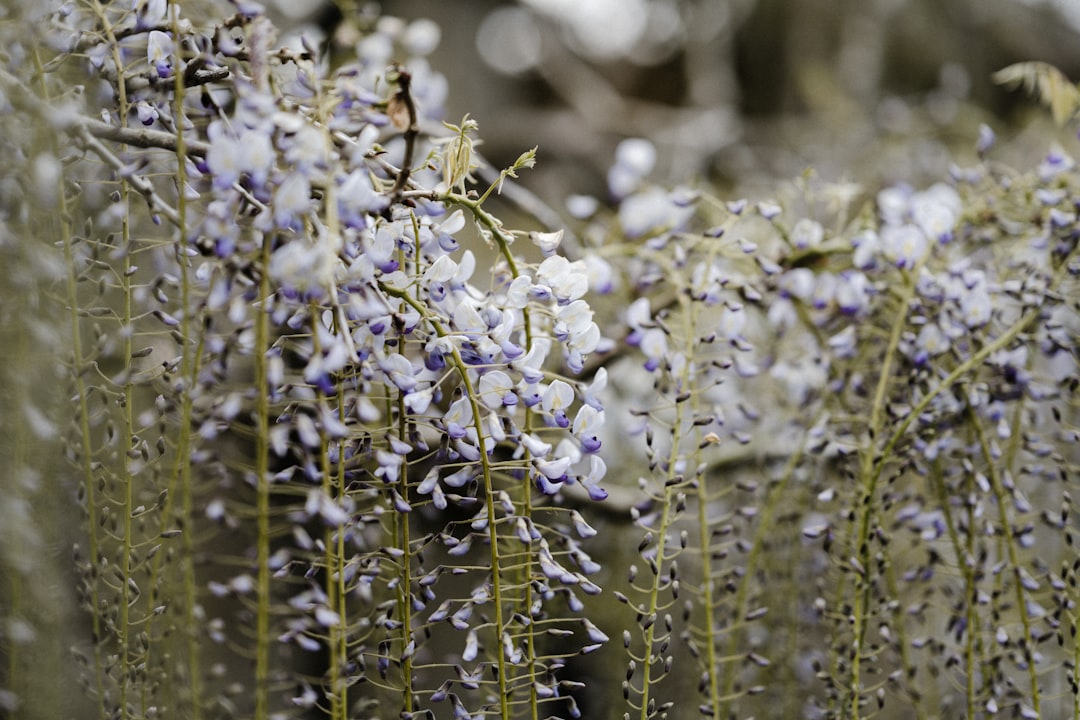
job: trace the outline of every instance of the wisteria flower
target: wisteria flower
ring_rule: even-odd
[[[880,232],[880,240],[884,256],[898,267],[908,269],[914,268],[926,255],[929,250],[929,245],[926,235],[916,226],[909,224],[897,225],[891,225],[883,227]]]
[[[263,133],[253,130],[245,130],[237,135],[220,120],[211,123],[207,130],[210,146],[206,159],[208,169],[213,177],[213,187],[218,190],[227,189],[239,181],[242,175],[247,174],[254,186],[261,187],[266,184],[275,159],[275,152],[270,138]]]
[[[153,66],[158,77],[164,79],[171,77],[173,71],[172,60],[174,49],[174,45],[171,35],[158,30],[151,30],[147,36],[147,62]]]
[[[269,271],[271,276],[281,285],[301,293],[312,292],[319,292],[333,284],[337,254],[326,239],[317,239],[313,242],[297,238],[282,244],[272,255]]]
[[[562,256],[552,256],[543,261],[537,270],[537,282],[550,288],[553,295],[560,303],[566,303],[581,298],[588,291],[588,277],[584,263],[577,261],[572,262]]]
[[[615,151],[615,162],[608,173],[608,184],[609,190],[614,197],[621,199],[631,194],[643,179],[654,168],[657,157],[656,147],[649,140],[638,138],[631,138],[621,141]]]

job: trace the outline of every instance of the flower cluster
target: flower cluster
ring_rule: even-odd
[[[103,121],[85,118],[74,105],[63,128],[108,167],[119,190],[96,210],[101,225],[121,228],[104,240],[65,238],[73,314],[86,303],[100,347],[76,350],[73,368],[107,360],[121,369],[105,390],[73,371],[85,438],[71,459],[84,473],[81,494],[94,538],[90,557],[80,557],[89,606],[138,607],[109,621],[86,663],[106,716],[159,702],[189,714],[230,692],[221,675],[200,667],[199,633],[182,632],[190,691],[150,644],[135,648],[134,632],[166,636],[181,626],[202,626],[204,594],[215,598],[207,639],[244,647],[256,660],[245,712],[257,717],[320,704],[343,718],[358,699],[350,687],[366,680],[382,689],[362,696],[408,718],[446,705],[456,713],[507,714],[508,702],[578,714],[559,672],[568,656],[596,649],[607,637],[581,613],[583,599],[601,592],[584,541],[597,533],[574,506],[604,499],[602,372],[575,380],[603,341],[586,296],[594,267],[558,254],[562,231],[510,231],[483,207],[483,199],[536,160],[527,152],[483,195],[472,189],[472,121],[438,136],[447,83],[426,59],[440,41],[434,23],[376,18],[355,41],[352,61],[329,70],[306,41],[278,48],[275,28],[253,2],[214,26],[200,27],[164,2],[140,2],[129,8],[79,4],[49,17],[57,29],[94,28],[92,34],[72,34],[55,61],[83,53],[87,78],[111,98]],[[302,665],[291,652],[326,654],[324,670],[303,678],[298,696],[277,693],[275,677]],[[459,239],[472,220],[491,245],[486,253],[465,249]],[[177,573],[165,575],[154,537],[172,539]],[[544,260],[526,264],[510,246],[526,236],[540,249]],[[102,412],[85,405],[94,392],[126,400]],[[144,682],[177,689],[160,702],[135,689]],[[228,559],[204,561],[207,543],[233,548]],[[144,223],[134,201],[140,194],[150,207]],[[119,580],[103,571],[114,556]],[[169,342],[180,350],[163,360]]]
[[[1078,471],[1077,297],[1080,173],[1066,148],[1056,147],[1026,173],[995,164],[989,128],[976,141],[979,161],[922,190],[900,184],[872,192],[806,175],[762,201],[718,198],[704,182],[671,190],[650,179],[668,161],[648,139],[625,139],[616,149],[604,197],[570,196],[564,228],[527,197],[540,226],[511,230],[487,203],[536,162],[535,148],[494,174],[478,155],[477,122],[442,123],[448,83],[429,60],[441,39],[437,26],[356,12],[323,53],[307,36],[283,43],[257,2],[207,3],[209,24],[162,0],[106,4],[87,0],[13,10],[32,43],[1,22],[0,159],[17,170],[0,179],[0,250],[13,302],[0,312],[15,336],[7,379],[44,378],[41,346],[62,348],[63,398],[48,399],[52,381],[11,383],[14,413],[2,423],[16,478],[1,513],[12,537],[0,556],[9,575],[2,620],[12,691],[0,687],[0,713],[43,695],[34,645],[73,646],[86,706],[69,713],[48,697],[50,716],[451,717],[821,717],[1068,714],[1078,677],[1074,480]],[[63,574],[37,567],[64,532],[70,536],[87,633],[77,642],[39,643],[48,592]],[[29,464],[30,436],[53,437],[69,472]],[[36,507],[70,499],[81,523],[36,522]]]
[[[1051,615],[1074,602],[1050,597],[1065,575],[1028,552],[1042,537],[1059,557],[1068,543],[1058,513],[1043,509],[1043,524],[1060,531],[1050,537],[1039,531],[1036,495],[1054,475],[1042,460],[1056,453],[1066,465],[1075,466],[1075,453],[1062,451],[1049,418],[1062,418],[1061,389],[1078,367],[1066,344],[1075,339],[1076,315],[1060,302],[1076,276],[1075,179],[1068,156],[1056,150],[1032,174],[1003,176],[991,164],[955,170],[949,180],[919,191],[903,185],[882,189],[860,213],[848,213],[851,188],[802,179],[783,202],[724,202],[703,194],[679,223],[622,227],[642,248],[629,259],[616,247],[595,249],[636,281],[622,320],[626,346],[637,351],[616,370],[620,400],[637,406],[606,410],[626,435],[644,439],[645,455],[616,468],[617,475],[647,465],[638,485],[648,499],[631,509],[644,535],[637,549],[649,573],[632,568],[619,596],[636,614],[639,632],[623,636],[630,657],[622,693],[634,710],[678,706],[678,701],[661,704],[673,664],[693,659],[663,655],[676,634],[686,639],[700,671],[701,712],[709,716],[776,711],[757,704],[755,694],[804,673],[830,678],[823,692],[788,702],[789,715],[858,717],[874,701],[918,705],[923,661],[968,679],[967,707],[999,708],[1012,703],[1022,715],[1048,703],[1035,673],[1062,672],[1061,658],[1028,649],[1061,634]],[[639,140],[622,147],[610,177],[622,221],[626,204],[664,192],[642,179],[653,163]],[[768,612],[770,628],[803,624],[805,635],[790,660],[766,656],[761,631],[741,627]],[[1005,681],[979,680],[978,659],[1006,663]],[[927,609],[925,598],[981,598],[978,605],[954,601],[943,615]],[[874,686],[873,677],[885,672],[908,679],[895,691]],[[953,642],[927,641],[938,621],[952,628]],[[1016,577],[995,591],[985,585],[1006,565]],[[675,611],[687,591],[695,595],[681,621]],[[763,548],[785,556],[778,564]]]

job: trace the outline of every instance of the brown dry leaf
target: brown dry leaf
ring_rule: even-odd
[[[1014,87],[1022,85],[1029,93],[1037,97],[1045,106],[1049,107],[1055,124],[1062,127],[1080,111],[1080,90],[1058,68],[1043,62],[1030,61],[1010,65],[993,74],[992,79],[998,84]]]

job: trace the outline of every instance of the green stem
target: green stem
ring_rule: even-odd
[[[976,648],[976,639],[978,635],[977,603],[978,591],[975,572],[975,528],[976,516],[974,503],[967,503],[967,521],[966,544],[962,542],[950,505],[950,496],[943,480],[939,460],[935,462],[930,474],[930,482],[938,498],[938,506],[943,513],[947,529],[957,562],[964,579],[967,630],[965,645],[965,693],[967,705],[967,717],[974,718],[977,698],[975,684],[977,655]],[[975,490],[972,476],[969,472],[965,491],[969,494]]]
[[[492,575],[492,590],[498,678],[500,717],[508,720],[510,716],[509,690],[506,660],[502,639],[505,628],[503,590],[501,579],[501,560],[498,549],[498,532],[495,505],[494,474],[490,458],[485,450],[483,420],[477,393],[468,374],[468,366],[464,361],[456,344],[451,343],[451,356],[471,408],[473,427],[477,435],[485,498],[485,507],[487,518],[488,539],[490,547],[490,571]],[[450,337],[451,333],[442,324],[424,305],[404,291],[383,286],[384,292],[405,302],[419,312],[432,326],[439,337]]]
[[[685,478],[679,476],[677,469],[680,465],[681,451],[684,440],[684,428],[688,404],[694,396],[693,379],[691,374],[692,360],[695,356],[695,322],[694,303],[685,292],[679,295],[683,318],[684,350],[687,360],[683,365],[678,383],[687,395],[675,398],[675,416],[671,430],[670,446],[660,512],[660,523],[657,529],[657,539],[655,563],[656,570],[652,575],[645,618],[650,622],[644,632],[644,647],[642,655],[642,684],[639,713],[640,720],[647,720],[650,716],[650,700],[653,671],[653,665],[661,659],[653,656],[657,638],[658,614],[661,610],[660,591],[665,576],[664,565],[668,534],[675,515],[672,506],[675,496],[686,484]],[[709,647],[715,646],[711,624],[706,630]],[[711,606],[711,597],[706,597],[706,605]],[[705,505],[704,497],[700,497],[699,505]],[[703,549],[703,555],[708,555],[707,544]],[[693,463],[687,462],[687,467],[695,467]],[[705,479],[699,478],[699,488]],[[715,669],[709,669],[710,674],[715,675]]]
[[[86,577],[93,645],[94,686],[99,720],[106,720],[108,713],[105,703],[106,692],[104,662],[102,650],[102,619],[99,612],[100,605],[99,584],[96,578],[100,564],[101,550],[98,543],[99,518],[94,475],[94,450],[92,440],[88,391],[83,369],[87,362],[83,346],[79,317],[79,296],[78,291],[79,271],[76,265],[70,208],[62,174],[57,180],[56,194],[58,205],[57,219],[67,273],[65,278],[66,296],[69,312],[69,328],[72,358],[71,372],[75,387],[78,407],[80,476],[84,489],[87,515],[88,571]],[[43,100],[47,102],[51,99],[39,53],[35,50],[32,54]],[[60,157],[55,135],[49,133],[50,148],[54,157]]]
[[[269,716],[268,702],[270,667],[270,566],[270,485],[269,456],[270,406],[266,352],[269,343],[271,290],[268,270],[273,242],[273,236],[267,233],[263,238],[260,262],[259,300],[255,325],[255,381],[257,390],[255,416],[255,480],[257,526],[256,637],[254,689],[255,720],[267,720]]]
[[[329,658],[327,695],[330,703],[329,715],[332,720],[338,720],[343,717],[343,692],[344,684],[343,669],[347,658],[339,653],[340,645],[339,635],[344,631],[340,623],[331,626],[328,631],[327,646]],[[338,579],[334,572],[340,565],[337,538],[343,534],[345,528],[340,523],[333,527],[324,527],[323,532],[324,588],[328,610],[339,614],[344,605],[343,597],[338,594]],[[326,434],[325,429],[320,422],[317,429],[320,437],[319,452],[319,466],[321,478],[321,489],[324,496],[330,498],[334,496],[335,478],[329,455],[330,440]],[[317,357],[322,354],[320,327],[322,314],[320,306],[313,300],[308,305],[309,320],[311,324],[312,355]],[[322,388],[316,388],[316,406],[321,411],[327,406],[328,400]]]
[[[347,552],[344,528],[339,527],[334,540],[335,542],[333,557],[334,566],[328,570],[336,582],[335,594],[340,622],[331,634],[331,656],[336,655],[339,659],[339,669],[348,656],[348,612],[346,580]],[[340,688],[338,700],[339,715],[332,720],[348,720],[348,683],[339,677]],[[347,487],[344,463],[338,462],[336,479],[338,498],[345,498],[347,491]],[[346,415],[344,393],[338,392],[337,409],[339,421],[344,424]],[[338,443],[337,451],[339,459],[344,457],[345,442],[342,438]]]
[[[504,229],[501,221],[484,209],[479,201],[460,194],[450,192],[436,198],[440,201],[461,206],[469,210],[477,221],[491,232],[499,247],[500,254],[507,263],[513,278],[520,276],[516,258],[510,247],[515,239]]]
[[[402,649],[408,646],[413,634],[412,624],[413,612],[410,596],[412,584],[412,560],[409,515],[395,512],[394,517],[398,526],[396,539],[397,546],[403,553],[400,563],[398,601],[401,623]],[[414,706],[413,673],[413,652],[402,660],[403,698],[403,712],[412,713]],[[399,439],[403,441],[408,437],[406,423],[407,413],[403,393],[398,393],[397,404],[398,426],[397,430]],[[408,484],[409,478],[407,462],[402,462],[399,480],[399,492],[404,501],[408,503],[409,493]]]
[[[345,535],[345,527],[340,524],[331,533],[329,528],[325,536],[326,592],[330,609],[338,614],[339,623],[331,628],[328,637],[331,685],[330,695],[332,720],[347,720],[349,711],[347,682],[344,674],[348,659],[347,593],[345,575],[347,565]],[[347,493],[344,461],[345,439],[337,440],[337,456],[339,460],[335,473],[331,474],[327,440],[324,435],[321,450],[323,491],[329,497],[334,484],[338,500],[344,499]],[[335,237],[341,234],[337,190],[335,183],[328,183],[325,192],[324,205],[326,217],[326,232]],[[330,295],[333,311],[331,324],[333,333],[349,333],[349,328],[340,324],[345,322],[343,314],[337,311],[337,287],[325,288]],[[345,423],[345,394],[338,391],[336,403],[339,422]],[[328,153],[333,154],[333,142],[326,125],[327,118],[322,117],[320,124],[324,131],[323,137]],[[312,323],[318,323],[321,315],[318,306],[313,303],[310,310]],[[321,353],[318,331],[313,327],[314,353]],[[318,401],[321,408],[328,402],[325,394],[319,389]],[[325,107],[322,96],[318,96],[317,107]]]
[[[870,447],[862,450],[860,476],[861,482],[859,520],[855,549],[861,569],[855,569],[859,577],[852,615],[854,619],[854,645],[849,676],[850,716],[857,720],[860,713],[862,656],[869,611],[871,583],[870,577],[871,571],[870,534],[875,514],[874,500],[878,480],[890,447],[875,459],[873,449],[882,430],[885,401],[902,332],[907,323],[907,310],[916,289],[913,275],[905,273],[903,290],[898,300],[898,308],[891,330],[875,392],[868,431]]]
[[[788,495],[788,488],[805,451],[807,435],[804,431],[798,446],[787,460],[779,481],[769,490],[745,565],[745,571],[736,591],[732,615],[733,622],[738,622],[745,617],[748,610],[749,587],[758,567],[759,560],[765,550],[765,542],[773,528],[775,515],[782,502]],[[738,663],[733,662],[726,665],[724,681],[723,696],[731,698],[734,694],[734,687]],[[733,628],[729,637],[727,655],[731,657],[736,655],[740,630]],[[708,571],[709,548],[705,528],[702,532],[703,541],[702,545],[706,571]],[[716,720],[727,715],[716,710],[713,715]],[[711,605],[711,591],[705,607],[708,612]],[[706,623],[711,627],[711,613],[707,612]],[[704,526],[704,510],[699,507],[699,513]],[[714,696],[720,696],[713,687]],[[715,663],[711,655],[710,662]]]
[[[121,222],[120,251],[123,256],[123,269],[120,280],[123,297],[122,333],[123,337],[123,404],[122,411],[124,434],[122,439],[121,470],[124,497],[121,510],[123,514],[123,533],[120,562],[121,568],[121,580],[118,635],[120,663],[119,668],[119,717],[124,720],[130,717],[131,705],[129,698],[130,681],[136,674],[131,664],[131,635],[133,628],[130,612],[132,603],[132,553],[135,545],[133,541],[134,477],[132,473],[130,452],[134,435],[134,385],[132,361],[133,343],[133,298],[131,278],[131,260],[132,246],[131,227],[130,186],[125,178],[119,177],[120,204],[123,209]],[[129,108],[124,77],[124,67],[119,44],[102,6],[95,0],[94,5],[110,45],[112,59],[117,71],[117,108],[121,127],[126,125]],[[147,705],[147,683],[142,683],[141,704],[144,713]]]
[[[1020,617],[1023,630],[1023,646],[1024,660],[1028,671],[1032,709],[1040,717],[1041,697],[1038,684],[1038,676],[1035,659],[1035,649],[1031,629],[1031,621],[1026,604],[1022,569],[1007,509],[1010,499],[1004,487],[999,470],[993,459],[990,443],[981,419],[976,410],[971,404],[966,390],[960,389],[966,405],[968,418],[975,430],[982,454],[986,462],[986,472],[998,510],[999,531],[1008,554],[1009,564],[1014,576],[1014,589],[1017,611]]]
[[[883,471],[885,462],[907,431],[911,424],[925,411],[938,395],[954,386],[963,377],[979,366],[993,354],[1007,347],[1029,328],[1045,310],[1041,306],[1027,309],[1013,325],[1008,328],[995,340],[985,345],[957,367],[928,392],[921,399],[899,423],[884,445],[878,458],[875,462],[874,483]],[[1075,248],[1057,268],[1049,285],[1051,289],[1056,288],[1066,270],[1080,252],[1079,248]]]

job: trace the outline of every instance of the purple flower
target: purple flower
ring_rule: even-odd
[[[141,124],[148,126],[153,125],[157,120],[159,116],[159,112],[156,106],[146,101],[141,101],[136,104],[136,110],[138,118]]]
[[[593,453],[598,451],[602,443],[597,433],[604,423],[604,412],[588,405],[584,405],[578,411],[571,430],[581,443],[581,448],[584,453]]]
[[[166,33],[157,30],[153,30],[148,33],[147,42],[147,61],[154,69],[159,78],[166,79],[172,76],[172,55],[174,51],[174,45],[171,36]]]

